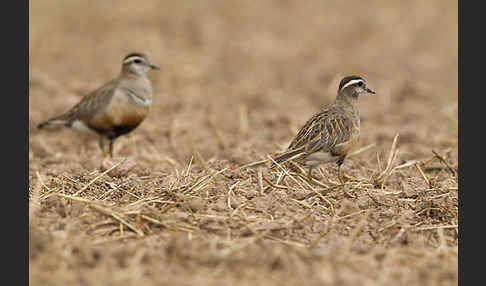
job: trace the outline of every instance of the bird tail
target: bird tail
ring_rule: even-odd
[[[38,129],[41,129],[47,126],[54,125],[65,125],[69,123],[65,120],[60,119],[57,117],[50,119],[39,124],[37,126]]]
[[[295,150],[290,150],[283,153],[272,159],[276,162],[274,162],[272,163],[271,168],[273,168],[277,165],[274,163],[279,163],[277,164],[283,163],[291,159],[295,159],[296,158],[303,153],[303,151],[302,149],[299,149]]]

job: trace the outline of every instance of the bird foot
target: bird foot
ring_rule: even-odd
[[[339,171],[338,176],[339,180],[342,186],[343,185],[345,184],[342,173],[340,172]]]

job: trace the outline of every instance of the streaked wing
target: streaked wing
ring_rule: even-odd
[[[346,142],[351,138],[353,126],[352,120],[341,112],[330,109],[327,109],[315,115],[304,125],[290,145],[288,149],[291,150],[302,149],[307,155],[316,152],[326,150],[333,152],[336,145]]]

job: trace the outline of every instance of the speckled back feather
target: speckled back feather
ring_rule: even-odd
[[[301,160],[310,154],[322,151],[328,151],[339,156],[341,152],[340,144],[350,141],[356,126],[359,125],[359,116],[354,108],[347,106],[340,102],[335,102],[310,118],[300,130],[285,152],[274,159],[278,164],[298,155],[297,159]]]

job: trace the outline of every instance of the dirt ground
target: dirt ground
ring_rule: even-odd
[[[40,0],[30,2],[29,115],[30,285],[457,285],[458,281],[458,55],[457,1],[281,1],[146,1],[87,1]],[[36,124],[73,106],[82,97],[119,73],[123,56],[131,52],[143,52],[162,70],[150,72],[155,98],[150,114],[138,129],[116,141],[114,162],[121,162],[113,171],[103,158],[96,138],[62,128],[36,130]],[[284,150],[298,130],[312,114],[334,99],[340,79],[349,74],[362,75],[377,94],[360,98],[361,140],[343,166],[345,185],[338,184],[336,164],[327,164],[315,171],[313,184],[307,183],[300,169],[286,165],[275,169],[258,162]]]

